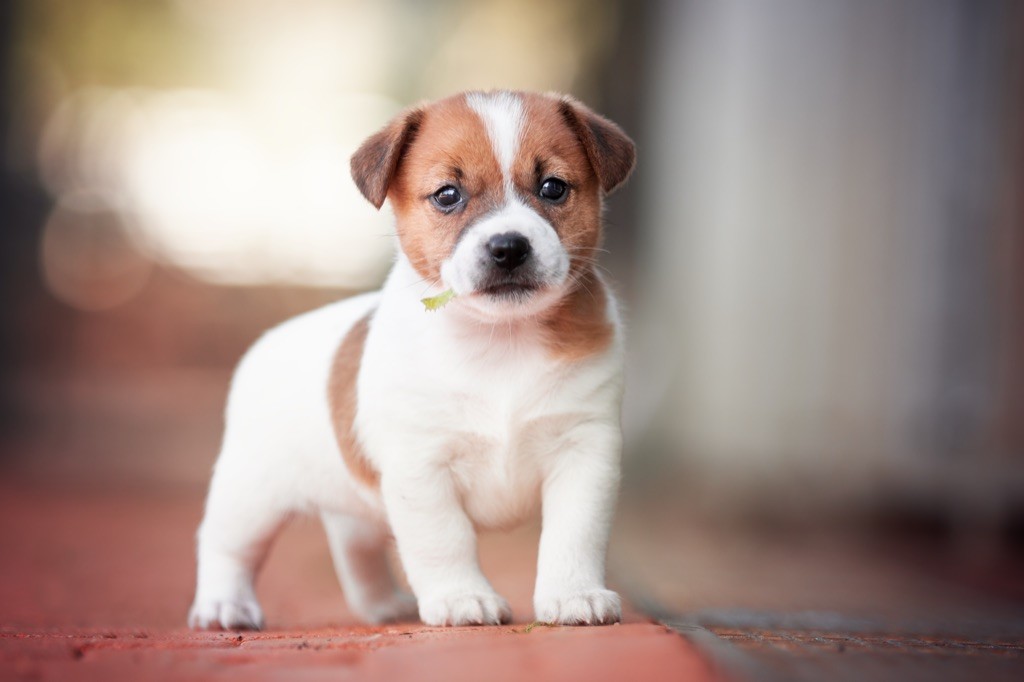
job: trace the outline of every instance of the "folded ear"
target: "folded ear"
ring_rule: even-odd
[[[351,158],[350,165],[352,177],[363,196],[379,209],[387,196],[388,190],[399,164],[402,155],[415,136],[423,118],[423,110],[418,108],[405,111],[397,116],[383,129],[373,135],[364,142]]]
[[[563,97],[559,103],[560,112],[568,124],[578,136],[595,171],[602,189],[606,194],[612,192],[628,178],[634,167],[636,158],[635,144],[615,123],[597,114],[581,103],[570,97]]]

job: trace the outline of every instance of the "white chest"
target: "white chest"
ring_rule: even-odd
[[[445,462],[451,471],[465,509],[472,520],[479,526],[492,528],[508,526],[524,519],[538,508],[542,484],[574,426],[582,418],[579,413],[553,405],[548,413],[533,413],[508,409],[494,401],[478,401],[474,409],[461,411],[462,418],[448,423]]]
[[[560,442],[580,418],[579,406],[575,406],[563,395],[571,381],[551,373],[546,377],[524,369],[519,372],[476,373],[476,381],[467,378],[434,387],[432,430],[441,439],[439,456],[451,471],[466,512],[477,525],[485,527],[507,526],[523,519],[539,506],[542,482],[559,450]]]
[[[443,361],[430,370],[398,372],[396,362],[388,366],[388,378],[381,372],[374,383],[380,391],[366,391],[360,409],[361,432],[369,454],[383,470],[396,467],[407,473],[418,467],[442,467],[450,471],[462,505],[476,525],[489,528],[509,526],[524,519],[538,508],[542,483],[577,424],[616,409],[615,398],[587,373],[534,360],[526,363],[496,364],[483,367],[467,362],[456,368]]]
[[[429,480],[439,467],[450,472],[461,504],[475,524],[484,527],[503,527],[521,520],[537,508],[543,484],[578,425],[597,419],[617,419],[621,390],[621,359],[617,347],[584,363],[569,364],[551,357],[536,335],[522,334],[501,325],[494,329],[457,327],[446,318],[416,310],[392,310],[384,300],[371,326],[359,379],[357,426],[366,454],[386,477],[389,471],[406,479]]]

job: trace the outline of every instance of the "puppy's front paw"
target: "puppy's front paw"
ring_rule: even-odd
[[[425,624],[438,626],[443,625],[455,626],[468,625],[496,625],[511,622],[511,610],[507,601],[495,592],[458,592],[442,596],[426,598],[420,601],[420,618]]]
[[[233,599],[215,599],[196,601],[191,608],[188,619],[189,628],[204,630],[260,630],[263,626],[263,616],[260,606],[254,599],[246,598]]]
[[[595,589],[586,591],[565,593],[551,597],[537,597],[535,601],[535,613],[537,620],[544,623],[566,625],[588,625],[609,624],[621,621],[621,604],[619,595],[612,591],[604,589]]]

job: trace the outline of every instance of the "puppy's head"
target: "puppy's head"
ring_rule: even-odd
[[[501,91],[463,94],[405,111],[365,142],[352,158],[352,174],[363,195],[378,208],[389,198],[396,217],[400,245],[412,265],[424,279],[454,290],[464,304],[486,318],[534,315],[564,297],[581,271],[593,260],[601,235],[601,199],[629,176],[635,161],[635,145],[617,126],[569,97]]]

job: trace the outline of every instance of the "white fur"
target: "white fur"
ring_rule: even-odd
[[[493,322],[514,317],[529,317],[548,307],[565,293],[570,263],[570,259],[552,225],[523,203],[515,194],[511,174],[511,167],[519,147],[522,126],[523,110],[521,100],[514,93],[499,92],[495,93],[470,93],[465,100],[484,122],[496,158],[501,169],[505,188],[505,201],[501,207],[471,227],[459,240],[452,254],[442,264],[441,275],[444,286],[439,289],[452,288],[458,295],[465,296],[477,290],[487,273],[489,258],[486,253],[488,239],[496,235],[511,232],[518,233],[530,242],[532,253],[530,265],[535,279],[545,288],[527,301],[502,302],[487,301],[480,304],[478,298],[464,298],[464,305],[473,307],[480,316]]]
[[[380,300],[380,294],[370,294],[336,303],[293,319],[265,334],[247,353],[237,369],[228,398],[225,433],[198,536],[198,577],[195,601],[189,620],[192,627],[260,627],[263,619],[251,585],[273,536],[291,513],[320,513],[324,520],[337,570],[351,607],[357,614],[372,622],[387,619],[404,598],[385,573],[379,579],[387,583],[387,598],[379,598],[383,587],[347,579],[367,563],[382,565],[389,532],[380,498],[355,482],[343,464],[330,420],[326,382],[334,354],[348,329]]]
[[[611,298],[607,314],[617,333],[607,351],[573,364],[550,355],[533,313],[564,295],[569,261],[549,223],[511,197],[505,208],[473,227],[444,266],[444,280],[461,294],[439,312],[423,311],[421,278],[401,253],[382,291],[340,302],[291,320],[264,335],[244,357],[235,375],[228,401],[225,436],[198,537],[198,586],[189,622],[195,627],[261,627],[263,619],[252,584],[270,541],[288,515],[298,512],[318,513],[324,522],[339,577],[352,610],[372,623],[411,616],[416,602],[397,588],[385,561],[384,544],[392,533],[423,621],[429,624],[499,623],[511,617],[508,605],[481,573],[476,553],[476,529],[510,527],[542,506],[543,522],[534,605],[537,620],[558,623],[603,623],[619,620],[619,597],[604,587],[604,559],[619,475],[623,349],[617,309]],[[355,428],[366,455],[382,475],[379,491],[355,481],[344,465],[330,419],[326,385],[333,356],[348,330],[370,310],[374,310],[358,377]],[[474,259],[488,236],[513,228],[529,237],[549,288],[521,307],[530,314],[513,314],[513,303],[480,303],[474,295]],[[493,98],[480,105],[501,159],[518,133],[518,114],[508,98]]]
[[[466,96],[467,103],[484,122],[502,173],[507,198],[511,199],[513,192],[511,173],[511,167],[518,149],[521,134],[523,113],[522,102],[515,94],[507,92],[471,93]]]
[[[553,227],[533,210],[513,199],[500,209],[481,220],[466,231],[449,258],[441,266],[442,288],[450,288],[463,297],[463,305],[472,307],[481,316],[496,322],[512,317],[519,318],[535,315],[563,296],[567,287],[570,260]],[[515,231],[529,240],[532,248],[531,267],[535,269],[536,278],[546,287],[526,301],[500,303],[467,296],[476,291],[486,273],[487,265],[486,244],[493,235]]]

